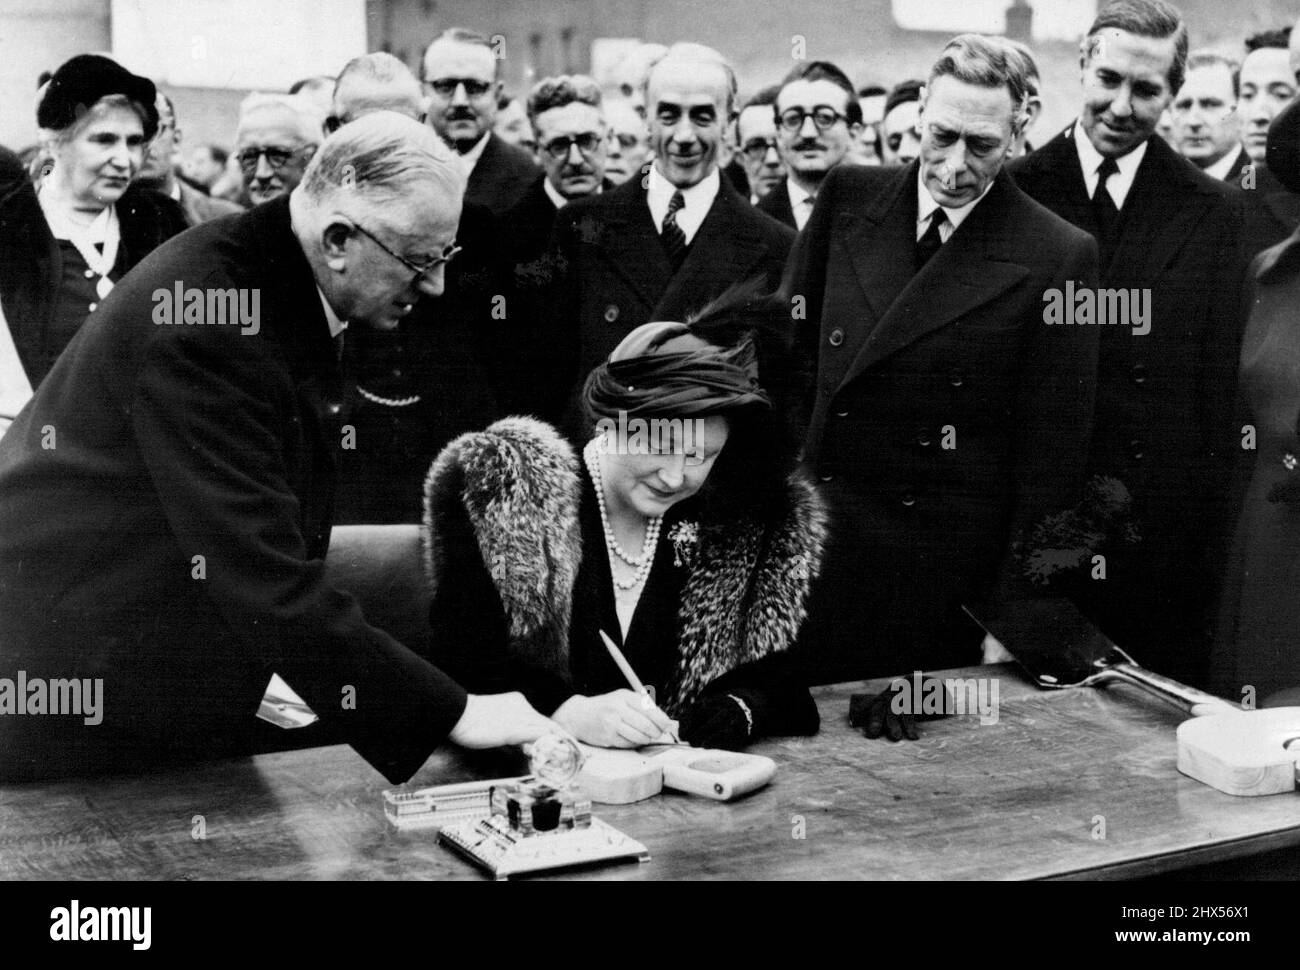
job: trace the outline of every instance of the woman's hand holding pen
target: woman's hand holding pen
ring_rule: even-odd
[[[645,695],[625,688],[594,696],[575,695],[563,703],[552,715],[553,719],[584,743],[602,747],[626,748],[658,743],[666,734],[675,734],[678,726]]]

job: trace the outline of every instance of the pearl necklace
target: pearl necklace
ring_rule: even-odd
[[[653,563],[655,550],[662,526],[663,516],[652,517],[647,522],[640,556],[635,558],[622,549],[615,536],[609,521],[604,493],[599,458],[598,439],[593,439],[584,449],[584,457],[594,488],[606,546],[611,556],[611,573],[616,589],[625,591],[634,589],[644,583]],[[614,556],[637,569],[631,580],[621,581],[613,572]]]

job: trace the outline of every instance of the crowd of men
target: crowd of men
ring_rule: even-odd
[[[612,94],[586,76],[551,76],[510,97],[489,37],[463,28],[443,32],[425,49],[418,77],[388,53],[368,54],[287,94],[253,94],[242,105],[232,153],[201,145],[180,165],[179,119],[160,95],[160,132],[141,180],[180,201],[194,224],[292,194],[320,148],[370,114],[399,114],[433,129],[465,176],[462,203],[442,286],[418,286],[390,326],[347,328],[340,419],[355,432],[338,452],[333,522],[418,522],[423,478],[431,460],[451,438],[511,413],[535,413],[580,436],[575,390],[629,330],[651,320],[682,320],[736,284],[753,281],[784,314],[790,407],[806,467],[819,479],[835,515],[828,560],[808,617],[808,669],[818,682],[954,666],[999,656],[1000,644],[972,623],[966,607],[1009,624],[1041,622],[1044,598],[1067,598],[1103,631],[1159,671],[1197,681],[1214,590],[1213,547],[1228,517],[1229,480],[1241,433],[1234,399],[1248,258],[1300,226],[1300,200],[1267,169],[1268,125],[1297,95],[1300,37],[1283,28],[1246,38],[1239,56],[1190,49],[1188,24],[1165,0],[1117,0],[1103,7],[1081,46],[1077,118],[1061,132],[1029,132],[1043,105],[1032,51],[1002,38],[962,35],[939,52],[930,76],[858,87],[835,63],[808,60],[742,98],[733,68],[717,50],[694,43],[644,47],[642,76]],[[384,249],[420,279],[442,256]],[[1107,293],[1125,295],[1126,318],[1098,322]],[[1054,294],[1062,295],[1063,319],[1048,318]]]

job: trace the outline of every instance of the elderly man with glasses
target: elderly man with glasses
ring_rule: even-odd
[[[291,192],[299,183],[308,164],[324,135],[324,118],[310,101],[301,95],[286,95],[253,93],[241,105],[236,140],[235,153],[249,201],[256,206]]]
[[[778,187],[784,184],[786,169],[778,149],[776,122],[774,116],[774,106],[780,85],[771,85],[755,93],[740,111],[736,125],[736,135],[741,163],[745,170],[749,187],[751,204],[756,205]],[[792,225],[791,220],[782,220]]]
[[[354,599],[331,585],[322,566],[331,536],[336,461],[349,441],[338,343],[346,329],[393,328],[419,296],[440,294],[458,223],[465,181],[456,160],[427,128],[394,112],[376,112],[349,124],[323,142],[294,191],[238,216],[195,227],[162,246],[105,299],[94,327],[83,328],[0,445],[0,666],[11,678],[16,671],[100,680],[103,702],[98,723],[76,718],[0,718],[0,779],[146,767],[171,758],[214,758],[285,745],[282,734],[255,717],[272,674],[278,674],[319,717],[317,742],[345,740],[392,783],[408,780],[445,738],[470,748],[526,743],[554,728],[518,694],[474,696],[423,658],[424,643],[401,643],[369,622]],[[184,313],[165,298],[178,289],[186,293]]]
[[[499,78],[498,52],[491,39],[463,28],[451,28],[439,36],[427,47],[422,61],[424,94],[428,97],[427,122],[459,156],[468,179],[467,202],[482,205],[499,215],[520,199],[538,171],[531,156],[521,148],[506,143],[493,129],[503,85]]]
[[[509,340],[502,342],[509,347],[515,375],[506,383],[519,393],[513,397],[513,410],[525,413],[551,413],[548,403],[554,392],[554,375],[535,364],[546,348],[540,325],[546,289],[553,283],[555,266],[547,257],[547,249],[558,212],[569,203],[616,187],[604,177],[609,138],[599,85],[590,77],[565,75],[543,79],[531,89],[525,106],[537,141],[543,171],[535,176],[522,199],[501,219],[513,277],[513,293],[508,300]]]

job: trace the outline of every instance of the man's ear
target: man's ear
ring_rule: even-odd
[[[919,90],[918,107],[918,117],[924,113],[924,111],[928,96],[928,86],[923,85]]]
[[[347,241],[353,232],[351,224],[336,216],[326,226],[321,234],[322,250],[326,264],[332,271],[341,272],[347,267]]]

